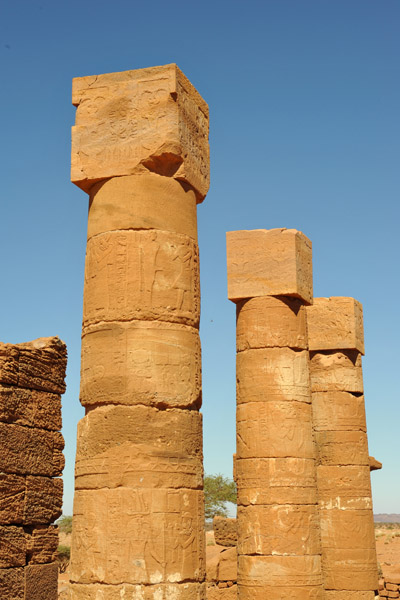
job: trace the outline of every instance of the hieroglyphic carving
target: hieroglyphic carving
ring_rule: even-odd
[[[154,231],[124,231],[112,232],[95,236],[88,241],[86,261],[83,326],[101,321],[121,321],[135,319],[156,319],[198,326],[200,311],[200,295],[197,245],[187,236],[152,230]]]
[[[74,511],[74,537],[75,551],[79,552],[80,560],[71,562],[71,580],[80,583],[103,582],[114,584],[125,583],[163,583],[184,581],[188,579],[201,580],[204,576],[204,566],[202,559],[204,540],[202,517],[202,492],[187,490],[117,488],[113,490],[105,489],[94,492],[82,490],[76,492]],[[106,558],[100,561],[96,560],[95,554],[100,554]],[[102,527],[98,525],[99,519],[103,521]]]
[[[141,403],[157,406],[179,407],[200,406],[201,398],[200,343],[197,330],[187,326],[156,322],[134,321],[126,323],[101,324],[87,327],[84,331],[82,341],[81,389],[80,400],[84,406],[94,404],[132,404]]]

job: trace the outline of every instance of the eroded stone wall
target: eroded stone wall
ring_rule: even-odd
[[[57,600],[58,564],[56,560],[58,541],[57,527],[51,524],[61,515],[63,487],[60,477],[64,466],[63,448],[64,442],[61,433],[61,394],[66,390],[64,381],[67,359],[66,345],[57,338],[40,338],[28,343],[12,345],[0,343],[0,437],[1,441],[0,464],[0,598],[16,600]]]
[[[174,64],[161,67],[74,79],[73,100],[77,107],[76,124],[73,129],[72,180],[90,194],[84,297],[80,399],[87,413],[78,426],[78,436],[70,578],[70,594],[72,599],[168,598],[196,600],[205,596],[205,550],[203,492],[201,394],[201,359],[199,333],[200,299],[196,204],[203,199],[208,188],[208,107],[193,87]]]

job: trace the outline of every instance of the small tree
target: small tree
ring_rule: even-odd
[[[69,565],[70,559],[70,548],[69,546],[59,545],[57,551],[57,558],[59,571],[60,573],[64,573],[67,569]]]
[[[206,475],[204,479],[205,511],[205,519],[211,519],[215,516],[221,516],[226,517],[228,513],[226,506],[226,502],[236,503],[237,499],[236,483],[220,474],[213,475]]]
[[[56,524],[58,525],[60,532],[62,532],[66,534],[68,534],[72,532],[72,516],[68,516],[64,515],[57,520]]]

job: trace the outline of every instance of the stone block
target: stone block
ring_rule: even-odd
[[[378,577],[376,553],[375,549],[342,549],[338,550],[334,549],[326,549],[324,553],[324,572],[325,588],[331,590],[371,591],[378,589]]]
[[[329,548],[336,549],[375,549],[374,523],[372,510],[360,510],[320,509],[321,544],[323,549]]]
[[[4,449],[0,454],[0,472],[16,474],[25,474],[29,473],[34,475],[51,476],[61,476],[64,465],[64,458],[62,451],[64,445],[64,441],[61,433],[34,428],[30,428],[17,425],[0,423],[0,436]]]
[[[354,393],[363,393],[363,380],[362,371],[361,354],[353,351],[348,351],[344,352],[320,353],[310,353],[310,370],[311,388],[312,392],[327,391],[344,391]]]
[[[238,586],[238,596],[239,600],[287,600],[293,598],[297,600],[325,600],[324,591],[321,586],[305,586],[299,587],[262,585],[260,586],[250,585],[242,585]]]
[[[375,600],[375,592],[371,590],[372,591],[368,591],[342,590],[343,591],[335,590],[325,590],[325,594],[324,598],[327,600]]]
[[[57,557],[58,537],[58,528],[55,526],[40,526],[32,529],[31,532],[26,534],[27,552],[27,560],[29,564],[39,564],[55,562]]]
[[[307,304],[311,304],[313,300],[312,279],[312,244],[306,236],[297,230],[280,228],[268,230],[262,229],[247,231],[233,231],[227,233],[228,291],[228,298],[235,302],[247,298],[252,298],[256,296],[289,296],[298,298]]]
[[[146,171],[137,175],[121,177],[116,177],[100,182],[92,187],[90,195],[88,227],[88,239],[96,235],[110,231],[133,229],[138,230],[151,230],[166,231],[186,235],[197,241],[197,215],[196,196],[194,190],[174,179]]]
[[[61,516],[62,512],[63,490],[63,480],[60,478],[54,478],[28,475],[26,478],[26,490],[24,512],[23,522],[27,525],[46,524],[51,523]]]
[[[317,468],[317,474],[319,501],[321,508],[335,508],[343,510],[350,509],[372,509],[370,476],[369,467],[365,465],[351,465],[341,466],[319,465]]]
[[[26,542],[23,527],[7,526],[0,525],[0,569],[14,567],[24,566],[26,562]]]
[[[62,425],[61,416],[61,395],[32,389],[22,388],[11,385],[0,385],[0,422],[12,423],[32,427],[36,427],[51,430],[60,430]]]
[[[364,396],[356,396],[350,393],[342,391],[330,391],[328,392],[314,392],[312,395],[313,413],[314,427],[316,431],[359,431],[366,432],[366,422]]]
[[[153,320],[174,322],[198,327],[200,315],[200,292],[198,248],[193,239],[183,235],[162,231],[121,230],[97,235],[87,242],[83,318],[83,327],[103,321]]]
[[[315,458],[315,449],[312,434],[312,420],[311,405],[304,402],[293,402],[284,401],[280,402],[267,402],[263,403],[257,402],[241,404],[237,408],[237,453],[240,458],[277,458],[281,457],[306,458]]]
[[[319,461],[321,465],[357,465],[369,466],[368,445],[366,433],[361,431],[316,431],[315,436]]]
[[[316,490],[315,459],[290,458],[243,459],[238,458],[236,462],[236,467],[238,494],[238,505],[246,506],[253,505],[280,504],[293,504],[300,505],[313,504],[317,502]]]
[[[121,486],[135,488],[167,487],[201,489],[202,485],[202,415],[196,411],[173,409],[161,412],[154,407],[138,406],[101,406],[90,412],[78,423],[76,470],[76,489],[115,488]]]
[[[310,587],[320,587],[322,582],[321,577],[321,560],[320,556],[239,556],[238,561],[238,585],[253,586],[255,587],[264,585],[274,587],[293,587],[291,597],[295,596],[297,588]]]
[[[363,314],[361,303],[353,298],[345,297],[333,297],[329,298],[314,298],[313,306],[307,307],[307,316],[309,345],[310,351],[343,350],[354,350],[364,354]]]
[[[209,148],[208,143],[209,117],[207,104],[175,64],[164,66],[77,78],[73,80],[72,102],[77,107],[75,125],[72,130],[71,180],[83,190],[89,191],[92,185],[98,181],[116,176],[123,176],[147,170],[185,182],[195,189],[199,202],[203,199],[209,188]]]
[[[217,577],[218,581],[237,581],[237,563],[238,559],[236,546],[228,549],[224,550],[220,553],[219,561],[217,571]]]
[[[236,344],[238,352],[250,349],[285,347],[304,350],[308,349],[307,329],[305,308],[299,299],[293,298],[266,296],[260,296],[246,300],[238,301],[237,306],[236,333]]]
[[[370,471],[373,471],[382,469],[382,463],[376,459],[372,456],[369,456],[369,461]]]
[[[204,517],[203,491],[159,489],[136,489],[119,487],[115,489],[87,490],[76,490],[74,500],[74,525],[71,550],[70,580],[75,583],[104,583],[118,585],[125,583],[137,584],[178,583],[189,579],[202,581],[205,576],[202,558],[205,554]]]
[[[209,585],[211,586],[207,586],[206,597],[207,600],[236,600],[237,596],[237,585],[233,585],[224,589],[214,585]]]
[[[24,567],[19,567],[17,568],[0,568],[0,598],[7,600],[29,600],[25,595],[24,574]]]
[[[187,582],[179,584],[174,583],[145,585],[125,584],[118,585],[96,584],[70,584],[68,600],[93,600],[93,598],[104,600],[138,599],[143,600],[204,600],[206,592],[205,583],[193,583]],[[231,600],[230,597],[222,600]]]
[[[270,506],[238,506],[238,554],[243,555],[272,555],[276,556],[301,555],[316,555],[321,553],[318,509],[317,505],[307,506],[277,505]]]
[[[65,344],[57,337],[39,338],[33,341],[16,345],[0,343],[0,383],[14,385],[20,387],[41,390],[58,394],[65,393],[65,384],[64,380],[67,361],[67,352]]]
[[[285,401],[311,402],[308,351],[297,351],[287,348],[268,348],[264,349],[249,350],[237,353],[236,362],[237,386],[237,405],[247,402]]]
[[[25,492],[25,477],[12,474],[0,473],[0,523],[4,525],[22,523],[24,514]]]
[[[52,600],[57,598],[58,590],[58,562],[46,564],[36,564],[28,565],[25,569],[25,596],[26,600]]]
[[[232,546],[236,546],[237,542],[237,520],[234,518],[225,518],[217,516],[213,520],[213,525],[214,537],[216,544],[228,547]]]
[[[386,584],[393,584],[400,585],[400,571],[396,568],[386,568],[385,571],[385,580]]]
[[[134,321],[134,322],[102,324],[88,327],[83,331],[82,347],[81,386],[80,399],[82,404],[87,407],[104,404],[123,404],[128,405],[143,404],[166,408],[180,407],[185,408],[194,407],[199,408],[201,404],[201,356],[199,335],[197,330],[187,326],[169,323]]]

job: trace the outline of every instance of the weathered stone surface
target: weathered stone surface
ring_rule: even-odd
[[[343,510],[350,509],[372,509],[370,474],[368,466],[356,465],[337,466],[321,465],[317,467],[317,474],[319,501],[321,508],[335,508]]]
[[[338,550],[330,549],[325,549],[324,572],[325,588],[329,590],[342,590],[369,591],[378,589],[378,578],[376,552],[375,549],[342,549]]]
[[[23,528],[14,526],[4,526],[0,525],[0,569],[4,568],[24,566],[26,561],[26,542]]]
[[[320,509],[321,529],[321,544],[323,548],[341,549],[375,549],[375,540],[373,515],[371,509],[358,510]]]
[[[345,391],[355,393],[363,393],[363,384],[361,358],[361,354],[354,351],[347,351],[343,352],[319,353],[310,353],[310,366],[311,388],[312,392],[327,391]]]
[[[225,588],[221,588],[216,585],[208,585],[206,595],[207,600],[236,600],[237,596],[237,585],[233,585],[229,587]]]
[[[19,388],[14,385],[0,385],[0,421],[8,423],[13,423],[26,426],[35,427],[52,430],[60,430],[62,425],[61,418],[61,395],[32,389]]]
[[[398,568],[396,567],[390,567],[385,569],[385,580],[386,584],[393,584],[400,585],[400,572]]]
[[[312,286],[312,246],[310,240],[302,233],[293,229],[273,229],[269,230],[259,229],[250,231],[235,231],[227,233],[228,281],[228,298],[233,301],[260,296],[289,296],[299,298],[307,304],[311,304],[313,295]]]
[[[63,488],[63,480],[60,478],[54,478],[27,475],[26,480],[26,490],[24,512],[23,522],[27,525],[46,524],[51,523],[61,516],[62,512]]]
[[[308,357],[308,351],[297,351],[287,348],[266,348],[268,349],[247,350],[237,354],[236,368],[237,378],[237,405],[247,402],[285,401],[311,402]]]
[[[237,542],[237,520],[234,518],[227,518],[216,516],[213,520],[213,525],[214,537],[216,544],[229,547],[232,546],[236,546]]]
[[[373,471],[382,469],[382,463],[376,459],[372,456],[369,456],[369,461],[370,471]]]
[[[237,352],[250,349],[287,347],[294,349],[308,349],[308,344],[305,308],[299,299],[282,297],[263,296],[237,302],[236,338]]]
[[[48,476],[57,476],[61,475],[64,465],[64,458],[62,451],[64,445],[64,441],[61,433],[57,432],[48,431],[36,428],[30,428],[17,425],[0,423],[0,437],[4,449],[0,454],[0,471],[7,473],[20,474],[30,474]]]
[[[315,450],[312,435],[312,420],[311,405],[304,402],[293,402],[284,401],[280,402],[256,402],[237,405],[237,453],[242,458],[277,458],[281,457],[306,458],[314,458]]]
[[[365,465],[369,466],[368,445],[366,433],[361,431],[316,431],[315,436],[318,452],[319,461],[321,465]]]
[[[238,584],[246,586],[259,586],[265,584],[266,586],[287,587],[293,587],[292,596],[296,596],[296,589],[306,587],[319,587],[321,584],[321,565],[320,556],[310,556],[239,556],[238,561]]]
[[[241,600],[287,600],[294,597],[297,600],[324,600],[325,598],[323,589],[319,586],[305,586],[299,587],[271,586],[266,584],[261,586],[251,585],[242,585],[238,586],[239,591],[237,596]]]
[[[316,504],[317,500],[316,490],[315,459],[293,458],[244,459],[238,458],[236,462],[236,472],[238,492],[238,504],[243,506],[254,505],[281,504],[297,504],[301,505]]]
[[[129,584],[116,585],[94,584],[70,584],[68,600],[91,600],[95,599],[108,600],[119,600],[123,599],[134,600],[204,600],[206,591],[205,584],[192,583],[186,582],[179,584],[172,583],[166,584],[141,585]],[[222,600],[231,600],[231,598],[224,598]]]
[[[138,405],[133,407],[123,406],[107,406],[99,407],[87,414],[78,424],[78,434],[76,468],[76,489],[116,488],[120,486],[138,488],[181,487],[202,489],[202,415],[196,411],[187,411],[175,409],[161,411],[155,408]]]
[[[76,583],[141,584],[176,583],[188,580],[203,581],[205,573],[202,558],[205,553],[203,492],[190,490],[140,489],[121,488],[90,491],[76,490],[74,502],[74,531],[72,541],[70,575],[71,581]]]
[[[0,383],[14,385],[19,387],[36,389],[59,394],[65,392],[65,385],[64,381],[67,359],[67,352],[65,344],[57,337],[39,338],[33,341],[16,345],[0,343]]]
[[[58,528],[55,526],[40,526],[35,528],[34,527],[30,533],[26,534],[27,554],[27,561],[31,564],[37,564],[50,563],[56,561],[58,542]]]
[[[191,185],[196,191],[199,202],[203,199],[209,187],[209,155],[208,138],[209,120],[207,104],[175,64],[157,67],[78,78],[73,79],[73,103],[77,108],[75,125],[72,129],[72,159],[71,180],[87,192],[96,181],[122,175],[128,175],[148,169],[161,175],[172,177]]]
[[[324,598],[327,600],[375,600],[375,591],[357,591],[351,590],[353,591],[347,590],[342,591],[334,590],[325,590]]]
[[[313,306],[307,307],[307,316],[309,345],[310,351],[339,350],[355,350],[364,355],[363,315],[361,303],[352,298],[346,297],[333,297],[329,298],[314,298]]]
[[[28,565],[25,569],[25,596],[26,600],[40,600],[57,598],[58,586],[58,563],[54,562],[49,564],[38,564]]]
[[[220,553],[219,561],[217,571],[217,581],[237,581],[237,563],[238,559],[236,546],[228,549],[224,550]]]
[[[24,570],[23,566],[16,568],[0,568],[0,598],[7,600],[29,600],[25,595]]]
[[[238,551],[240,555],[279,555],[283,556],[294,555],[318,555],[321,550],[320,543],[319,520],[317,506],[267,505],[265,506],[256,506],[238,507]]]
[[[88,240],[95,235],[111,231],[134,229],[139,230],[150,230],[167,231],[186,235],[197,241],[197,221],[196,198],[195,192],[175,179],[148,172],[138,175],[112,178],[94,185],[91,190],[89,208],[88,231]]]
[[[352,431],[360,430],[366,433],[366,424],[364,396],[356,396],[350,393],[342,391],[330,391],[328,392],[314,392],[312,396],[314,428],[317,431]]]
[[[113,323],[90,326],[84,330],[82,342],[81,390],[80,397],[81,403],[85,406],[104,404],[144,404],[157,406],[162,408],[173,407],[201,407],[201,389],[200,344],[198,331],[190,327],[176,324],[140,321],[134,321],[127,323]]]
[[[12,474],[0,473],[0,523],[4,525],[22,523],[24,514],[25,492],[25,477]]]
[[[86,258],[83,321],[83,326],[104,321],[127,321],[135,319],[169,321],[198,327],[200,315],[200,293],[198,248],[194,241],[187,236],[166,231],[126,231],[115,231],[97,235],[89,240],[87,246]]]

